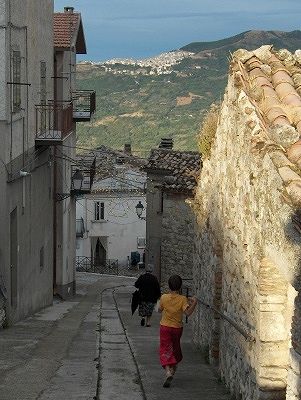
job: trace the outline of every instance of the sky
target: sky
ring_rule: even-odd
[[[132,58],[139,59],[154,56],[166,51],[177,49],[192,42],[217,40],[235,35],[244,31],[256,29],[265,30],[278,30],[289,31],[301,29],[301,0],[154,0],[54,0],[55,6],[55,11],[62,11],[65,6],[73,6],[75,10],[81,12],[83,21],[88,55],[78,56],[78,60],[102,61],[114,58]]]

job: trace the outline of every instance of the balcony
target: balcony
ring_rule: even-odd
[[[74,92],[72,96],[73,106],[73,120],[76,122],[81,122],[90,121],[92,116],[96,109],[96,95],[95,91],[91,90],[79,90]]]
[[[49,104],[36,105],[35,109],[36,113],[36,133],[35,144],[38,146],[40,146],[47,145],[45,146],[61,144],[66,137],[73,131],[73,110],[72,103],[63,104],[59,103],[53,103]]]

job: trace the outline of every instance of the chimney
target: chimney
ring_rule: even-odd
[[[74,7],[71,7],[68,6],[64,7],[64,13],[68,13],[73,14],[74,10]]]
[[[124,153],[130,155],[132,154],[131,149],[131,144],[129,143],[125,143],[124,146]]]
[[[173,138],[161,138],[161,141],[159,145],[159,148],[164,149],[172,149],[173,147]]]

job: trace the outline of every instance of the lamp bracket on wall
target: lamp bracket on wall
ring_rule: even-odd
[[[55,196],[55,200],[57,201],[61,201],[65,200],[65,199],[70,197],[72,195],[69,193],[56,193]]]

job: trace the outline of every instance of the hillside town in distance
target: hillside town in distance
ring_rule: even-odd
[[[154,57],[146,58],[141,60],[127,59],[113,59],[102,62],[85,61],[79,62],[77,67],[79,71],[83,71],[85,66],[101,69],[105,72],[109,72],[113,74],[138,75],[136,74],[145,75],[166,75],[170,74],[174,71],[172,67],[184,59],[193,55],[195,53],[178,50],[176,51],[166,52]]]

